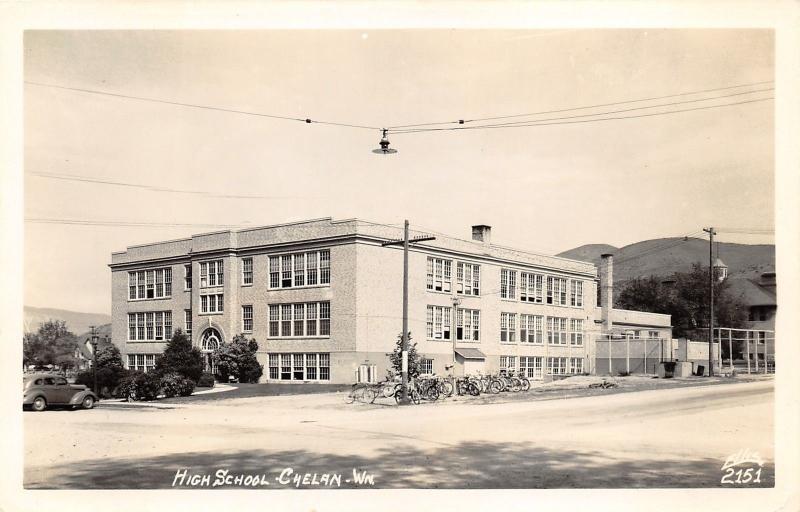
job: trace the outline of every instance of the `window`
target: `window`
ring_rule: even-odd
[[[427,259],[427,282],[426,284],[427,290],[433,291],[450,292],[452,283],[452,260],[429,257]]]
[[[567,345],[567,318],[553,317],[547,317],[547,330],[548,344],[555,345]]]
[[[253,328],[253,305],[242,305],[242,326],[244,332],[252,332]]]
[[[528,379],[543,379],[543,358],[540,356],[532,356],[524,357],[523,355],[520,359],[520,370]]]
[[[764,344],[766,340],[766,332],[764,331],[758,331],[758,343],[760,344]]]
[[[224,309],[224,294],[210,294],[206,295],[200,295],[201,302],[201,306],[200,313],[222,313]]]
[[[186,264],[188,265],[184,265],[184,290],[192,290],[192,268],[191,264]]]
[[[306,363],[305,368],[306,376],[306,380],[316,380],[317,376],[317,354],[306,354]]]
[[[501,284],[500,297],[503,299],[516,299],[516,271],[501,269]]]
[[[170,339],[172,335],[172,315],[171,311],[160,311],[156,312],[128,313],[128,324],[129,328],[128,337],[129,341],[164,341]]]
[[[128,273],[129,285],[129,300],[154,299],[167,298],[171,297],[172,285],[172,269],[168,267],[159,269],[131,272]]]
[[[500,356],[500,370],[501,372],[505,371],[511,373],[516,372],[516,360],[515,356]]]
[[[269,337],[275,338],[280,337],[317,337],[330,335],[330,302],[320,302],[301,303],[287,304],[269,304]]]
[[[199,262],[200,272],[200,288],[223,286],[224,282],[223,260],[215,260],[211,261]]]
[[[279,358],[279,354],[269,354],[268,361],[268,371],[269,379],[278,379],[279,373],[279,363],[278,365]]]
[[[191,337],[192,329],[192,314],[191,310],[184,310],[184,318],[185,332],[187,336]]]
[[[433,372],[433,360],[431,359],[424,358],[420,360],[420,365],[419,367],[421,375],[431,375]]]
[[[648,331],[648,338],[651,339],[659,339],[660,337],[659,331]]]
[[[427,339],[432,339],[451,340],[451,320],[452,308],[443,306],[435,306],[429,305],[427,308]]]
[[[277,256],[269,256],[269,288],[278,288],[280,281],[280,258]]]
[[[326,353],[282,353],[278,354],[272,353],[268,355],[268,377],[272,380],[301,381],[326,381],[330,380],[330,354]]]
[[[293,304],[293,323],[294,321],[293,330],[293,334],[295,337],[300,336],[304,336],[305,330],[305,306],[304,302],[299,304]]]
[[[570,358],[570,362],[568,372],[571,374],[579,374],[583,373],[583,358]]]
[[[516,342],[516,314],[512,313],[501,313],[500,342]]]
[[[583,282],[579,280],[570,280],[570,306],[579,307],[583,307]]]
[[[280,310],[278,305],[269,305],[269,337],[276,337],[280,336],[279,331],[280,314]]]
[[[768,319],[767,308],[759,308],[759,313],[758,320],[761,321],[765,321]]]
[[[480,311],[462,308],[457,310],[456,319],[457,317],[456,334],[456,339],[460,341],[479,341],[479,332],[480,328],[479,324],[480,320]]]
[[[567,305],[567,279],[548,276],[547,279],[547,291],[546,302],[547,304],[562,305]]]
[[[480,289],[480,265],[458,262],[456,266],[457,270],[456,289],[456,293],[461,294],[478,296]]]
[[[569,328],[570,345],[577,346],[582,346],[583,344],[584,333],[583,332],[583,319],[569,319]]]
[[[243,258],[242,261],[242,285],[253,285],[253,258]]]
[[[273,289],[312,286],[330,284],[330,251],[325,249],[320,251],[308,252],[270,256],[269,261],[269,287]]]
[[[568,357],[547,357],[547,373],[551,375],[566,375],[567,371]]]
[[[131,370],[147,372],[154,370],[157,358],[157,354],[127,354],[128,368]]]
[[[526,343],[543,344],[543,316],[535,315],[521,315],[520,324],[521,324],[520,337],[521,342]]]
[[[539,274],[536,274],[521,272],[520,277],[520,300],[525,302],[542,303],[543,301],[543,276]]]
[[[305,254],[295,254],[294,257],[294,287],[300,287],[305,286]]]

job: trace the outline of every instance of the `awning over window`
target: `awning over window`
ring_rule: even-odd
[[[485,355],[479,349],[473,348],[456,348],[455,350],[456,354],[460,355],[463,359],[480,360],[485,360]]]

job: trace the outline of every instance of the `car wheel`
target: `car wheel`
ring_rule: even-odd
[[[83,408],[88,410],[93,408],[95,404],[95,401],[94,397],[90,396],[86,396],[83,400],[81,404]]]
[[[41,396],[35,398],[31,406],[34,411],[40,412],[45,410],[47,406],[47,403],[45,398]]]

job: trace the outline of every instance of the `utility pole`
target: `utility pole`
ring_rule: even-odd
[[[93,387],[93,392],[97,394],[98,393],[97,386],[97,353],[98,339],[99,337],[96,331],[96,326],[91,326],[91,337],[92,353]]]
[[[713,227],[703,228],[703,231],[709,233],[709,291],[710,295],[709,318],[709,339],[708,343],[709,351],[708,355],[709,377],[713,376],[713,355],[712,357],[713,347],[714,305],[714,283],[715,277],[714,273],[713,250],[713,244],[714,236],[716,233]]]
[[[396,240],[384,242],[380,245],[385,246],[402,245],[404,254],[403,267],[403,301],[401,345],[401,355],[402,359],[401,376],[402,397],[400,403],[405,405],[409,403],[408,386],[408,340],[408,267],[409,247],[411,243],[433,240],[436,238],[429,236],[409,239],[409,221],[405,219],[404,226],[404,236],[403,240]]]

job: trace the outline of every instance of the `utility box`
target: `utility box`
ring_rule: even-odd
[[[694,363],[690,361],[681,361],[675,363],[674,377],[689,377],[694,375]]]
[[[657,370],[657,374],[658,378],[672,378],[674,375],[676,364],[676,362],[664,361],[659,364]]]

